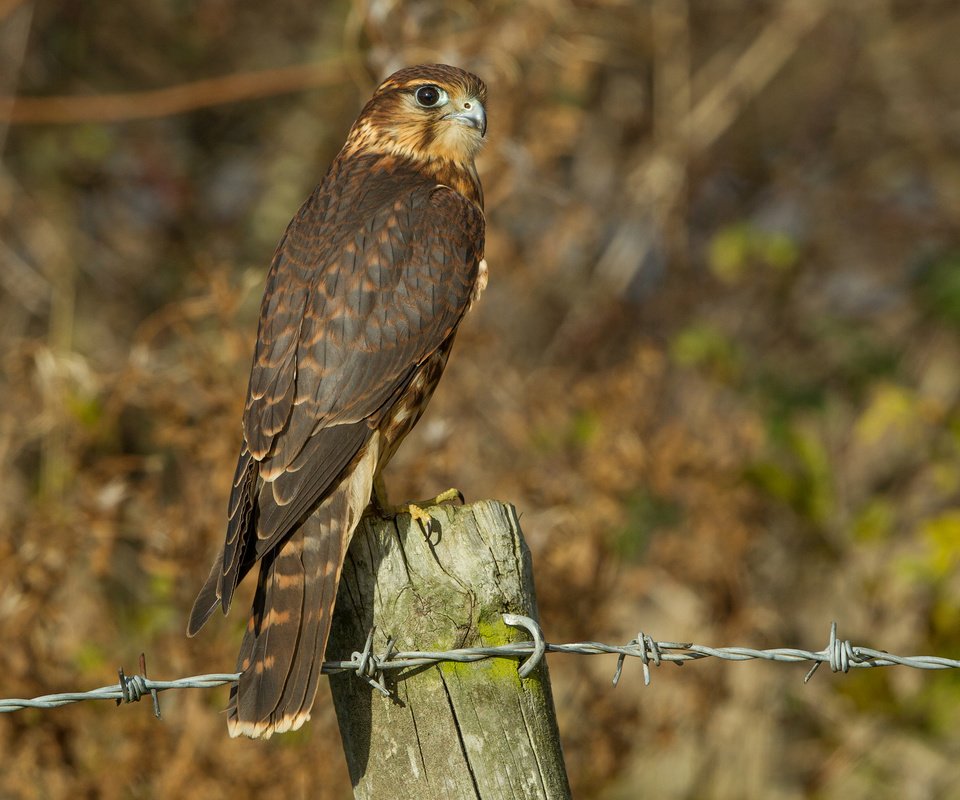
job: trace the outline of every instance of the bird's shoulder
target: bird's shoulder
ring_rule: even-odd
[[[295,226],[308,225],[326,226],[331,232],[340,230],[347,231],[368,226],[386,211],[404,209],[409,212],[421,210],[441,184],[435,175],[406,160],[378,154],[357,154],[335,160],[324,179],[316,188],[293,221]]]
[[[356,269],[363,264],[390,265],[394,272],[409,262],[418,242],[440,240],[442,248],[463,252],[483,240],[484,216],[478,205],[431,173],[398,159],[370,154],[336,160],[321,183],[317,186],[290,223],[276,252],[268,283],[286,282],[292,274],[300,277],[294,284],[306,287],[331,278],[345,269]],[[464,268],[471,269],[473,264],[463,263]]]

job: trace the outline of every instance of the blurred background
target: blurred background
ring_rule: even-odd
[[[343,142],[348,127],[380,78],[401,65],[438,60],[471,68],[489,83],[489,144],[479,164],[487,196],[489,289],[465,324],[433,404],[386,473],[394,497],[421,497],[455,484],[471,499],[492,497],[517,504],[533,557],[545,632],[551,641],[625,642],[638,634],[715,645],[825,647],[832,619],[853,642],[899,653],[960,657],[960,12],[953,0],[606,0],[329,2],[224,0],[109,2],[0,0],[0,462],[0,697],[21,697],[107,685],[144,650],[154,678],[233,670],[250,589],[195,640],[184,639],[185,617],[221,539],[263,279],[277,239]],[[807,665],[705,663],[656,669],[648,689],[635,662],[613,690],[614,658],[553,656],[550,664],[570,778],[577,798],[960,798],[960,676],[899,668],[803,678]],[[0,796],[14,798],[347,798],[351,789],[325,688],[306,729],[265,743],[227,739],[224,689],[163,694],[163,723],[147,707],[96,703],[0,716]]]

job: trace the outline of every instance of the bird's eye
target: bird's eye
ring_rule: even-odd
[[[446,93],[438,87],[433,85],[425,85],[418,88],[415,93],[415,98],[417,102],[421,107],[430,108],[442,104],[446,99]]]

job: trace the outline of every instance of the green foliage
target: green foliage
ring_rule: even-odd
[[[116,139],[115,130],[103,125],[93,124],[83,124],[69,131],[68,148],[73,157],[80,161],[98,165],[106,159],[116,147]]]
[[[926,565],[930,575],[935,580],[942,580],[948,575],[955,572],[960,564],[960,509],[951,509],[926,520],[921,525],[920,533],[927,547],[929,555]]]
[[[918,276],[917,287],[920,298],[932,316],[955,327],[960,327],[960,252],[951,252],[936,259],[930,261]]]
[[[713,274],[724,283],[737,284],[749,275],[751,269],[763,269],[781,272],[789,270],[797,264],[800,255],[798,245],[786,234],[766,231],[745,222],[741,222],[722,229],[713,236],[708,246],[708,264]]]
[[[854,435],[867,444],[878,444],[893,437],[910,445],[917,444],[924,424],[920,410],[916,393],[905,386],[883,382],[876,385],[854,428]]]
[[[563,425],[539,425],[531,432],[531,444],[544,453],[556,453],[566,449],[577,451],[587,447],[596,440],[601,431],[601,415],[594,409],[577,409],[566,418]]]
[[[900,353],[897,345],[891,343],[875,329],[865,327],[860,320],[824,314],[804,319],[804,333],[810,336],[820,360],[813,364],[805,365],[806,378],[823,392],[826,388],[834,388],[855,401],[878,380],[884,378],[895,379],[900,368]],[[834,386],[824,386],[825,379],[829,380]]]
[[[72,653],[72,660],[79,673],[83,675],[100,673],[108,662],[108,658],[102,647],[94,641],[85,641],[77,646]]]
[[[590,445],[597,437],[600,431],[601,417],[595,410],[580,410],[574,416],[567,438],[576,446],[583,447]]]
[[[854,518],[851,529],[853,539],[863,543],[875,542],[887,539],[893,531],[896,521],[896,513],[894,505],[886,499],[881,497],[872,497]]]
[[[74,394],[65,398],[65,402],[70,413],[81,426],[90,430],[96,429],[103,418],[103,409],[99,398]]]
[[[890,674],[885,668],[855,670],[847,676],[849,679],[837,684],[836,689],[837,694],[850,700],[857,712],[889,717],[896,717],[900,710],[900,706],[890,684]]]
[[[644,489],[640,489],[628,495],[624,502],[627,520],[623,527],[613,533],[612,539],[614,550],[623,561],[641,561],[653,536],[657,530],[677,526],[682,522],[683,514],[680,506],[664,497],[660,497]]]
[[[913,713],[922,720],[927,731],[931,734],[938,736],[954,737],[960,723],[960,675],[954,670],[930,674],[923,684],[918,696],[915,700],[917,710]],[[952,657],[958,657],[955,652]]]
[[[741,372],[741,359],[736,342],[717,327],[706,323],[695,323],[681,330],[670,343],[671,358],[679,365],[698,368],[720,380],[732,380]]]
[[[759,460],[747,468],[746,474],[759,488],[770,496],[785,503],[802,517],[817,527],[825,525],[831,518],[835,509],[833,464],[821,435],[815,426],[801,424],[797,421],[791,421],[780,435],[775,437],[777,445],[767,458]]]

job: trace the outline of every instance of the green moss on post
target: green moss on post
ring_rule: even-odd
[[[569,798],[570,794],[560,746],[546,660],[526,679],[519,678],[517,660],[493,659],[466,664],[449,662],[386,676],[392,695],[384,699],[352,674],[331,675],[331,687],[356,798],[442,797],[447,798]],[[513,507],[486,500],[462,508],[443,506],[429,509],[435,523],[429,540],[405,515],[389,523],[370,517],[355,535],[342,576],[327,659],[349,659],[352,652],[361,648],[371,627],[376,626],[375,651],[382,652],[390,635],[399,650],[438,650],[485,645],[494,646],[528,638],[524,633],[502,623],[503,612],[538,618],[530,559]]]

